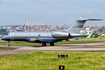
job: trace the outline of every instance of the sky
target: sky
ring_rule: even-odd
[[[91,21],[86,22],[85,26],[86,25],[90,25],[92,23],[97,24],[95,25],[101,24],[105,25],[105,0],[0,0],[0,26],[3,25],[22,25],[26,24],[27,21],[30,21],[43,20],[45,25],[63,25],[63,24],[67,25],[71,25],[76,19],[80,17],[87,18],[99,18],[104,20],[102,21],[95,21],[89,22]]]

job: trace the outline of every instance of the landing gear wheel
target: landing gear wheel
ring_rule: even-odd
[[[7,45],[8,46],[10,46],[10,42],[8,40]]]
[[[50,46],[54,46],[54,43],[50,43]]]
[[[9,46],[11,45],[6,45]]]
[[[42,46],[46,46],[46,43],[42,43]]]

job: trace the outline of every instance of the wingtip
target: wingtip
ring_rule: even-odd
[[[88,21],[102,21],[104,19],[88,19]]]

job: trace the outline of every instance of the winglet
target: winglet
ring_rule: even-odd
[[[90,38],[93,33],[91,31],[91,34],[86,37],[89,38]]]

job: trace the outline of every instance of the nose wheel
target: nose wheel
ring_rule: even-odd
[[[10,46],[10,42],[8,40],[7,45],[8,46]]]

